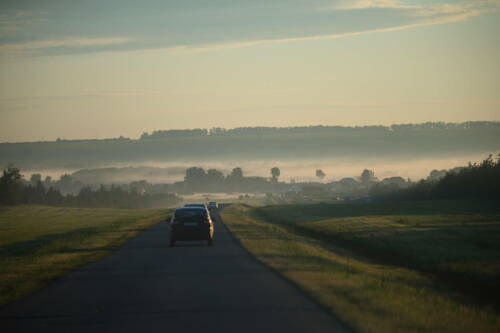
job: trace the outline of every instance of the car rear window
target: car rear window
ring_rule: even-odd
[[[191,209],[187,210],[177,210],[175,213],[175,218],[178,219],[185,219],[198,218],[202,218],[206,217],[206,213],[204,210],[200,209]]]

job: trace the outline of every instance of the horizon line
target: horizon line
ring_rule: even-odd
[[[500,121],[490,120],[470,120],[466,121],[458,122],[433,121],[410,123],[394,123],[390,125],[375,124],[367,125],[324,125],[320,124],[314,125],[277,126],[253,126],[223,127],[218,127],[214,126],[206,128],[172,128],[168,129],[152,130],[149,132],[145,131],[135,139],[121,135],[118,137],[86,138],[76,139],[57,138],[53,140],[46,140],[42,139],[37,141],[0,141],[0,144],[18,144],[41,143],[73,142],[91,141],[110,140],[134,140],[136,141],[141,140],[141,135],[162,131],[184,131],[203,130],[207,131],[207,136],[214,136],[208,132],[212,129],[221,129],[229,131],[237,129],[254,129],[258,128],[267,129],[282,129],[305,128],[316,128],[320,127],[325,128],[344,128],[348,129],[371,128],[375,127],[388,129],[390,130],[393,126],[412,125],[435,124],[440,124],[449,125],[453,124],[460,125],[475,123],[491,124],[500,125]]]

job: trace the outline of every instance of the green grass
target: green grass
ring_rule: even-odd
[[[0,304],[5,304],[35,291],[39,289],[55,278],[65,274],[77,267],[92,261],[96,261],[111,252],[130,238],[166,217],[167,211],[155,210],[97,209],[35,206],[16,206],[12,207],[0,207]]]
[[[330,203],[308,204],[279,205],[265,207],[266,215],[275,220],[282,220],[288,222],[301,222],[321,220],[333,217],[346,217],[363,216],[386,215],[406,215],[465,214],[500,214],[500,206],[497,201],[471,200],[441,200],[437,201],[421,201],[399,202],[396,203],[390,202],[359,204]]]
[[[395,204],[338,205],[334,204],[274,206],[256,208],[247,206],[232,206],[222,212],[224,222],[245,247],[260,260],[297,285],[355,329],[364,332],[500,332],[500,320],[498,302],[499,288],[496,282],[500,280],[500,215],[492,203],[440,202],[415,202]]]

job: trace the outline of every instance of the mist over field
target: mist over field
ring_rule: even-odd
[[[270,177],[270,168],[279,167],[281,171],[280,180],[288,182],[315,182],[320,180],[315,175],[315,170],[320,169],[324,171],[326,175],[322,182],[336,181],[346,177],[358,177],[363,169],[367,168],[373,170],[379,179],[398,176],[405,178],[409,178],[414,181],[426,178],[432,170],[450,169],[483,160],[488,154],[480,153],[462,156],[439,158],[423,158],[412,160],[402,159],[387,160],[371,158],[316,160],[271,160],[249,161],[228,160],[216,162],[212,161],[176,161],[163,163],[159,162],[147,162],[139,164],[117,164],[102,168],[76,169],[55,169],[23,170],[23,174],[28,178],[32,174],[41,174],[55,179],[65,174],[71,174],[74,179],[86,184],[124,184],[134,181],[145,180],[153,184],[177,182],[184,179],[186,169],[193,166],[209,169],[217,169],[227,175],[233,168],[241,167],[246,176]]]

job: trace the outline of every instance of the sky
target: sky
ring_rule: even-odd
[[[476,120],[500,121],[500,0],[413,1],[397,0],[247,0],[144,0],[96,0],[78,1],[56,0],[0,0],[0,142],[119,137],[138,138],[143,132],[164,129],[259,126],[343,125],[353,126],[434,121],[457,122]]]

